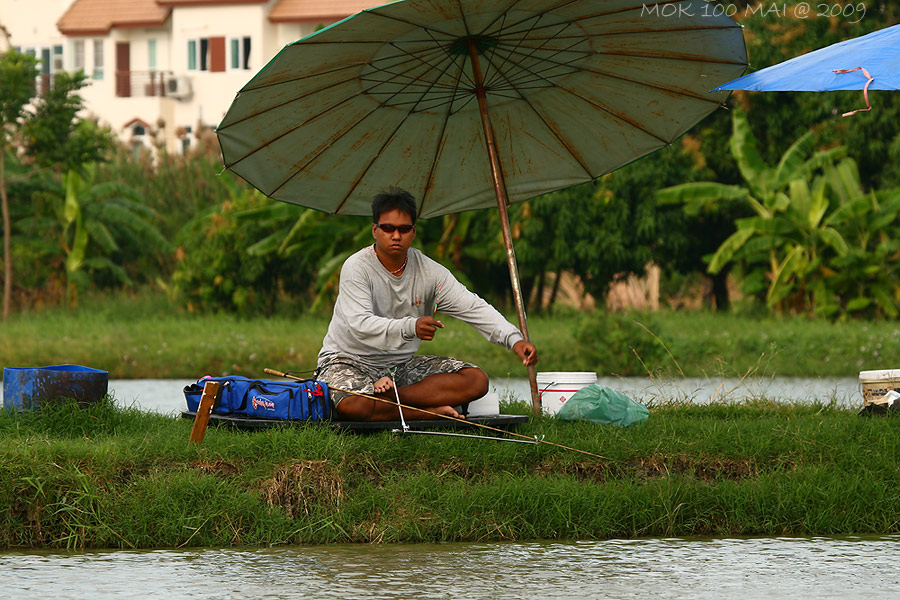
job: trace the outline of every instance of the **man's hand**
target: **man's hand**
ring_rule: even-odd
[[[437,328],[442,328],[444,327],[443,323],[432,316],[424,316],[417,319],[415,330],[416,336],[420,339],[428,341],[433,339]]]
[[[538,355],[537,348],[531,343],[524,340],[520,340],[514,344],[512,351],[521,359],[524,366],[536,365],[538,361]]]

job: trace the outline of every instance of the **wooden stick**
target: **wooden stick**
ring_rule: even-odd
[[[200,403],[195,418],[190,437],[190,442],[195,443],[200,443],[203,441],[213,407],[218,394],[220,382],[207,380],[204,385]]]

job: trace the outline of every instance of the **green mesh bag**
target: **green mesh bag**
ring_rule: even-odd
[[[647,420],[649,416],[649,411],[646,406],[629,398],[620,392],[595,384],[591,384],[579,390],[564,403],[557,414],[557,418],[568,421],[584,420],[599,424],[612,424],[624,427]]]

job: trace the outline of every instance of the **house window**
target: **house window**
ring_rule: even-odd
[[[83,70],[85,66],[85,45],[84,40],[75,40],[73,43],[73,66],[74,70]]]
[[[209,62],[210,42],[209,38],[202,38],[195,40],[188,40],[188,70],[209,71]]]
[[[251,37],[243,37],[241,38],[232,38],[230,41],[230,51],[231,53],[230,68],[235,69],[242,69],[246,70],[250,68],[249,61],[251,46]]]
[[[53,56],[52,61],[51,72],[54,73],[64,70],[64,66],[63,45],[53,45]]]
[[[197,70],[197,40],[188,40],[188,70]]]
[[[49,48],[42,48],[41,51],[40,67],[40,71],[42,75],[49,75],[51,72],[51,52]]]
[[[157,41],[154,39],[149,39],[148,42],[148,68],[151,70],[155,70],[157,67]]]
[[[51,69],[52,65],[51,60],[51,48],[44,47],[39,49],[40,60],[38,66],[39,70],[38,85],[38,93],[43,94],[47,92],[50,88],[51,82]]]
[[[93,80],[103,80],[104,76],[104,48],[102,39],[93,40],[93,57],[94,61],[93,76]]]

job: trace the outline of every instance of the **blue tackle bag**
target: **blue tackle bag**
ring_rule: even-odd
[[[213,413],[244,415],[255,417],[288,420],[330,420],[332,407],[328,387],[324,382],[314,380],[296,381],[268,381],[252,379],[240,376],[225,376],[223,377],[206,377],[184,388],[188,410],[194,412],[198,410],[205,382],[210,380],[221,382],[213,408]]]

